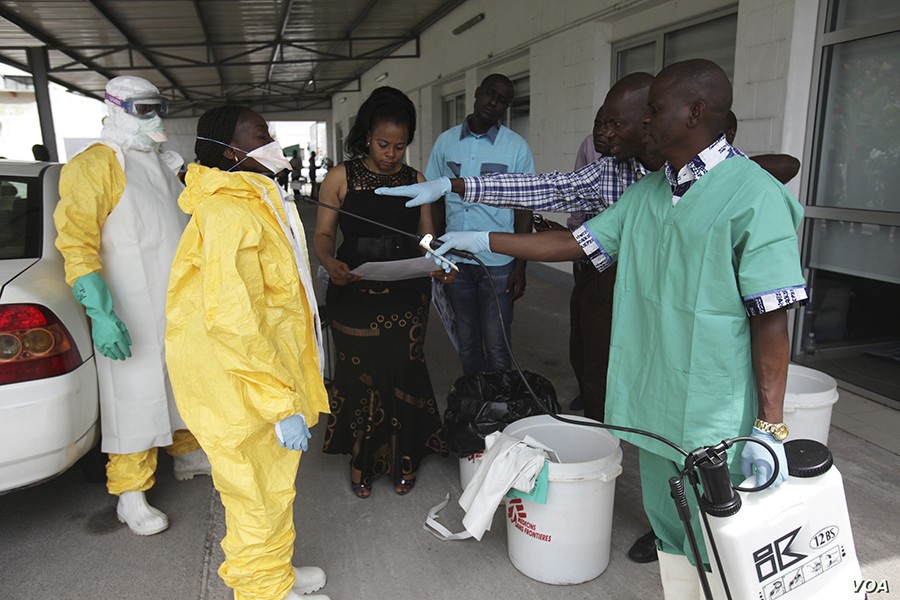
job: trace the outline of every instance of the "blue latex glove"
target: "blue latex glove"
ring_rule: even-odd
[[[300,414],[296,414],[286,418],[276,424],[276,435],[281,446],[293,450],[307,451],[308,447],[308,443],[312,436],[310,432],[304,415]]]
[[[444,243],[431,253],[438,256],[443,256],[452,249],[468,251],[474,254],[477,254],[490,251],[490,242],[489,238],[490,232],[466,231],[460,231],[458,232],[450,232],[443,235],[437,240]]]
[[[426,257],[432,257],[436,265],[444,271],[444,273],[449,274],[453,269],[449,263],[449,259],[442,259],[436,256],[432,252],[426,253]]]
[[[420,206],[424,204],[428,204],[438,201],[451,191],[451,186],[450,179],[446,177],[442,177],[438,179],[406,186],[388,187],[381,187],[376,189],[375,193],[381,195],[405,197],[413,198],[404,205],[409,208]]]
[[[745,477],[749,477],[755,467],[757,487],[765,484],[771,476],[774,466],[772,455],[763,447],[755,443],[747,442],[742,452],[741,459],[741,468]],[[778,458],[779,466],[779,473],[771,487],[774,488],[780,486],[788,477],[786,457],[783,442],[776,441],[772,435],[754,427],[750,436],[767,444],[773,449]]]
[[[100,353],[108,358],[116,360],[124,360],[132,355],[130,349],[132,341],[125,325],[116,314],[113,307],[113,299],[108,288],[99,272],[94,272],[83,276],[77,279],[72,287],[73,294],[77,301],[85,307],[87,315],[92,319],[92,338],[95,346]]]

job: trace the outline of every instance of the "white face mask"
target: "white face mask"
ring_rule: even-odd
[[[289,160],[285,156],[278,142],[274,141],[245,154],[247,158],[252,158],[274,174],[291,168]]]
[[[154,142],[161,143],[169,140],[164,130],[164,125],[162,120],[159,116],[155,116],[148,119],[141,119],[137,129],[137,134],[142,134]]]
[[[164,131],[164,122],[158,115],[147,119],[138,118],[128,114],[116,107],[110,107],[109,114],[104,119],[102,136],[114,141],[125,149],[135,149],[146,151],[156,148],[157,144],[169,140]]]
[[[197,139],[213,142],[245,153],[245,157],[234,164],[228,171],[232,171],[242,162],[248,158],[254,159],[261,165],[272,173],[276,174],[284,170],[291,168],[289,160],[285,157],[282,149],[279,144],[275,141],[269,143],[249,152],[232,146],[223,142],[209,138],[197,136]]]

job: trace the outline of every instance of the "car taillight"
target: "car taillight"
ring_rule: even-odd
[[[67,373],[78,367],[82,362],[80,354],[69,332],[55,314],[46,307],[33,304],[9,304],[0,306],[0,385],[53,377]]]

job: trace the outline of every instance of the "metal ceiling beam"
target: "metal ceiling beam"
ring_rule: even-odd
[[[273,85],[291,89],[296,91],[302,89],[306,81],[298,79],[294,82],[274,80],[270,83]],[[242,81],[240,82],[232,82],[230,85],[235,88],[242,87],[250,87],[263,85],[256,82],[248,81]],[[318,80],[322,82],[339,83],[347,82],[348,77],[331,77]],[[206,84],[192,84],[186,87],[194,90],[203,88],[218,87],[217,83],[208,83]]]
[[[321,91],[300,93],[292,91],[278,94],[259,94],[254,92],[263,86],[255,83],[243,84],[229,95],[228,101],[244,104],[251,103],[256,104],[267,99],[278,102],[291,101],[297,101],[308,99],[316,104],[325,101],[330,102],[332,94],[344,87],[351,81],[357,81],[356,90],[344,90],[348,91],[360,91],[359,79],[345,79],[333,79],[335,83]],[[216,87],[212,83],[204,86],[195,86],[190,88],[197,93],[195,99],[187,104],[191,106],[211,105],[222,101],[222,97],[211,92],[205,92],[202,88]],[[170,112],[177,112],[177,106],[170,108]]]
[[[300,96],[296,93],[292,92],[271,94],[267,92],[259,85],[247,86],[233,93],[229,99],[235,102],[241,103],[245,102],[249,99],[254,99],[265,96],[277,101],[294,100]],[[223,99],[218,95],[209,93],[197,92],[201,95],[187,104],[200,104],[212,102],[216,102],[220,103]],[[312,94],[304,94],[304,96],[313,99],[321,100],[329,98],[328,94],[314,93]]]
[[[268,96],[257,96],[257,97],[235,100],[236,103],[254,107],[260,112],[264,112],[265,107],[273,107],[281,111],[329,110],[332,106],[330,97],[315,98],[305,101],[304,98],[294,96],[274,99]],[[221,103],[219,99],[181,104],[174,106],[170,106],[169,117],[180,116],[193,116]]]
[[[215,48],[211,43],[212,37],[200,6],[199,0],[193,0],[193,5],[198,22],[203,32],[204,38],[204,45],[206,48],[208,57],[216,68],[220,81],[220,91],[223,96],[227,96],[226,89],[226,84],[225,77],[218,63],[218,59],[216,55]]]
[[[448,0],[429,15],[415,25],[412,31],[416,36],[420,34],[425,30],[439,21],[465,2],[465,0]]]
[[[85,51],[98,50],[105,51],[138,50],[142,52],[162,49],[209,48],[245,47],[249,45],[256,45],[269,46],[277,42],[262,40],[245,40],[243,41],[200,42],[181,42],[140,44],[136,43],[126,44],[73,44],[65,45],[57,43],[54,49],[62,47],[74,51]],[[415,36],[409,35],[384,35],[381,36],[331,37],[317,38],[295,37],[283,37],[280,41],[284,44],[295,44],[346,43],[348,39],[357,42],[371,42],[375,41],[404,42],[410,41]],[[0,48],[25,48],[21,43],[7,43],[0,39]]]
[[[466,1],[464,0],[448,0],[412,28],[409,36],[401,36],[394,45],[384,47],[388,55],[370,59],[355,72],[354,79],[358,79],[368,70],[381,60],[391,58],[419,58],[421,53],[419,36],[423,31],[437,22]],[[369,2],[351,23],[346,32],[350,36],[349,40],[352,50],[352,41],[363,38],[353,38],[352,33],[362,22],[379,0],[370,0]],[[409,41],[416,41],[415,53],[411,55],[390,55],[391,52],[401,47]],[[335,87],[335,92],[341,91],[340,87]],[[362,84],[357,84],[360,89]],[[313,69],[314,75],[317,69]],[[348,83],[353,80],[348,79]]]
[[[127,40],[132,47],[142,54],[147,61],[162,75],[167,79],[174,88],[178,89],[185,98],[190,99],[189,94],[173,76],[167,72],[167,68],[159,64],[153,56],[140,50],[140,44],[128,27],[121,23],[109,10],[106,6],[103,0],[87,0],[103,17],[112,26]]]
[[[378,0],[369,0],[368,4],[356,15],[346,30],[345,29],[344,40],[336,40],[326,53],[330,54],[334,54],[341,44],[347,43],[349,52],[352,54],[353,50],[353,42],[352,33],[365,19],[373,8],[377,4]],[[318,64],[312,68],[310,79],[314,81],[318,70]],[[358,71],[354,74],[357,78],[362,73]]]
[[[366,0],[361,8],[348,22],[341,37],[310,37],[287,34],[292,15],[301,5],[293,0],[283,0],[280,21],[273,24],[281,27],[264,41],[245,40],[216,43],[204,15],[204,0],[191,0],[205,39],[195,42],[140,44],[129,29],[132,24],[127,18],[118,19],[112,10],[112,0],[87,0],[110,25],[118,30],[128,44],[67,45],[0,3],[0,16],[55,51],[57,64],[51,71],[51,80],[90,97],[97,97],[94,91],[81,89],[60,79],[59,74],[93,71],[109,79],[122,72],[156,71],[170,82],[169,90],[177,90],[193,106],[232,98],[243,103],[285,107],[289,105],[308,110],[329,103],[331,96],[350,84],[361,92],[361,75],[379,61],[392,58],[421,58],[419,34],[448,14],[466,0],[448,0],[410,28],[406,34],[390,36],[354,36],[356,32],[364,28],[381,5],[380,0]],[[186,68],[215,70],[219,82],[194,86],[176,80],[177,69]],[[227,82],[225,77],[230,68],[264,67],[265,80],[248,85]],[[299,78],[276,77],[278,65],[313,65],[310,76]],[[346,69],[348,76],[317,79],[318,72],[325,71],[327,63],[356,61]],[[187,59],[179,49],[199,49],[207,60]],[[105,68],[97,60],[108,62],[118,52],[125,66]],[[415,51],[391,56],[410,41],[415,41]],[[21,44],[9,44],[0,40],[0,48],[22,48]],[[378,47],[360,53],[356,48],[373,45]],[[297,80],[316,80],[314,87]],[[267,93],[259,95],[260,82]],[[139,67],[132,59],[142,56]],[[59,66],[61,54],[66,64]],[[0,59],[4,62],[15,65],[13,61]],[[223,53],[232,55],[222,60]],[[305,97],[310,103],[302,104]]]
[[[81,55],[77,52],[69,48],[59,40],[52,35],[28,21],[4,6],[0,6],[0,17],[8,21],[19,28],[24,32],[39,41],[50,49],[62,52],[74,60],[109,79],[113,78],[115,74],[89,59]]]
[[[418,51],[410,54],[396,55],[381,55],[373,56],[377,52],[387,51],[395,46],[389,46],[365,53],[355,57],[320,57],[296,59],[282,59],[275,64],[281,65],[332,62],[367,61],[387,59],[421,58]],[[271,64],[269,60],[253,60],[242,62],[231,62],[227,59],[218,61],[221,67],[236,67],[267,66]],[[203,63],[196,61],[189,61],[190,64],[168,64],[164,68],[168,70],[191,68],[210,67],[209,63]],[[79,65],[72,65],[67,68],[53,68],[51,72],[81,72],[95,70]],[[117,66],[116,70],[120,72],[148,70],[156,67],[146,66],[130,65],[128,66]],[[155,69],[162,71],[162,66]],[[178,85],[179,90],[184,86]]]
[[[281,24],[278,31],[273,49],[272,55],[266,77],[265,83],[268,84],[271,79],[275,64],[275,60],[280,52],[282,51],[282,40],[288,25],[293,5],[293,0],[287,0],[284,5],[281,20]]]
[[[368,4],[361,10],[349,25],[345,32],[345,38],[351,38],[355,30],[365,19],[368,15],[375,7],[378,4],[379,0],[369,0]]]

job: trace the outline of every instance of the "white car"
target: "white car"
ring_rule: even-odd
[[[53,244],[56,236],[52,215],[58,200],[58,184],[61,165],[48,163],[23,163],[0,160],[0,493],[38,482],[62,473],[96,445],[100,432],[98,390],[94,351],[87,318],[65,281],[62,257]]]

